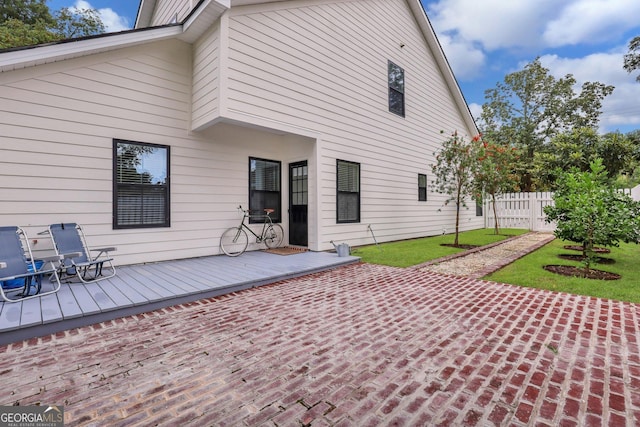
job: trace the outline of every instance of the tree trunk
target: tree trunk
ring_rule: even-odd
[[[499,233],[499,225],[497,213],[496,202],[495,194],[492,194],[492,202],[493,210],[495,225],[494,230],[496,235],[500,234]]]
[[[455,234],[454,245],[457,246],[459,245],[459,219],[460,205],[458,202],[456,205],[456,217],[455,230]]]

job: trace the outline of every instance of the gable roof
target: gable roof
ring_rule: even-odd
[[[0,72],[2,72],[79,57],[166,39],[174,38],[190,43],[195,42],[225,11],[235,6],[270,3],[289,0],[201,0],[181,23],[148,28],[157,0],[141,0],[136,20],[135,29],[121,32],[104,34],[76,39],[65,40],[60,42],[8,50],[0,53]],[[424,37],[434,56],[435,60],[468,127],[473,132],[478,133],[477,127],[457,81],[420,0],[406,0]]]

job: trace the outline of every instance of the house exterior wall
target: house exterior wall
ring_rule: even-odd
[[[417,174],[426,174],[430,183],[433,178],[430,167],[441,142],[453,131],[473,136],[456,104],[417,25],[407,25],[415,20],[405,0],[376,0],[370,1],[272,3],[264,5],[233,8],[229,16],[228,78],[225,84],[229,94],[223,101],[223,115],[258,124],[294,124],[318,135],[319,207],[319,249],[329,249],[331,240],[346,241],[353,245],[374,243],[368,225],[372,228],[378,241],[397,240],[454,231],[455,206],[444,204],[445,196],[429,192],[427,202],[418,202]],[[336,159],[361,163],[361,222],[352,224],[336,224]],[[406,117],[400,117],[388,111],[387,64],[389,60],[405,69]],[[484,218],[476,216],[472,201],[470,210],[463,209],[462,229],[482,228]]]
[[[196,130],[211,123],[219,117],[220,89],[220,82],[219,78],[220,70],[220,59],[219,55],[220,47],[220,27],[218,22],[212,28],[195,43],[193,48],[194,52],[192,103],[192,129]]]
[[[52,250],[50,239],[36,234],[52,223],[75,222],[84,226],[91,247],[117,246],[116,264],[126,264],[219,254],[218,238],[225,229],[240,222],[237,205],[246,205],[248,198],[248,158],[257,157],[282,161],[284,170],[287,161],[306,158],[315,163],[313,140],[223,124],[199,133],[190,132],[190,113],[192,78],[192,57],[190,45],[172,40],[0,74],[0,225],[23,225],[31,238],[39,242],[33,247],[42,254]],[[171,228],[112,229],[112,194],[113,163],[112,146],[114,138],[170,146]],[[283,206],[286,201],[286,174],[283,173]]]
[[[124,264],[217,254],[220,234],[241,220],[235,207],[248,204],[248,158],[253,157],[282,161],[282,210],[287,234],[288,164],[306,159],[309,169],[309,249],[332,249],[331,240],[348,242],[351,246],[374,243],[370,228],[379,242],[453,232],[455,206],[444,206],[444,196],[429,192],[427,202],[418,202],[418,173],[433,179],[430,168],[442,140],[452,131],[471,134],[465,123],[465,112],[459,110],[419,28],[405,0],[349,0],[341,2],[322,0],[279,2],[233,7],[192,45],[178,40],[167,40],[0,73],[0,224],[25,226],[40,252],[51,251],[50,241],[36,234],[55,222],[76,222],[85,226],[92,247],[117,246],[116,263]],[[171,228],[113,229],[113,138],[170,146],[170,172]],[[359,223],[336,224],[336,163],[338,159],[361,164],[361,219]],[[387,60],[405,69],[406,116],[402,118],[388,111]],[[462,229],[481,228],[484,220],[472,209],[463,211]],[[157,16],[170,6],[189,2],[158,2]]]
[[[156,0],[156,4],[150,26],[157,26],[180,22],[191,12],[193,5],[193,0]]]

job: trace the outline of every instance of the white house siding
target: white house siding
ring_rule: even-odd
[[[217,23],[211,29],[194,44],[193,86],[192,129],[197,129],[215,120],[219,115],[219,81],[218,77],[219,73],[219,26]]]
[[[22,225],[38,242],[34,248],[43,252],[51,250],[50,240],[36,234],[52,223],[77,222],[85,226],[91,247],[117,246],[116,263],[124,264],[218,254],[218,236],[240,219],[235,207],[248,201],[248,156],[254,156],[283,161],[283,169],[288,159],[309,158],[313,162],[313,144],[299,138],[224,125],[220,125],[199,134],[190,133],[191,79],[191,46],[178,41],[167,41],[0,74],[0,225]],[[171,146],[171,228],[112,230],[112,138],[167,145]]]
[[[150,26],[157,26],[180,22],[191,12],[193,0],[157,0],[155,8]]]
[[[455,104],[430,51],[404,0],[357,1],[275,4],[232,9],[229,21],[229,94],[226,100],[226,114],[261,123],[265,122],[295,124],[320,135],[318,144],[320,249],[330,249],[330,240],[347,241],[353,245],[372,243],[373,239],[367,229],[370,224],[378,241],[397,240],[454,231],[454,206],[444,206],[444,196],[428,192],[428,202],[418,202],[417,177],[419,173],[427,174],[430,184],[433,178],[430,167],[440,142],[455,130],[472,136]],[[358,162],[361,166],[361,222],[356,224],[336,224],[336,159]],[[388,112],[387,63],[388,59],[405,69],[406,118]],[[481,228],[483,224],[473,205],[463,210],[462,229]]]

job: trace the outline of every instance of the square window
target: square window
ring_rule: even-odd
[[[166,146],[119,140],[113,139],[114,163],[113,228],[130,228],[170,227],[169,181],[169,160],[170,148]]]

